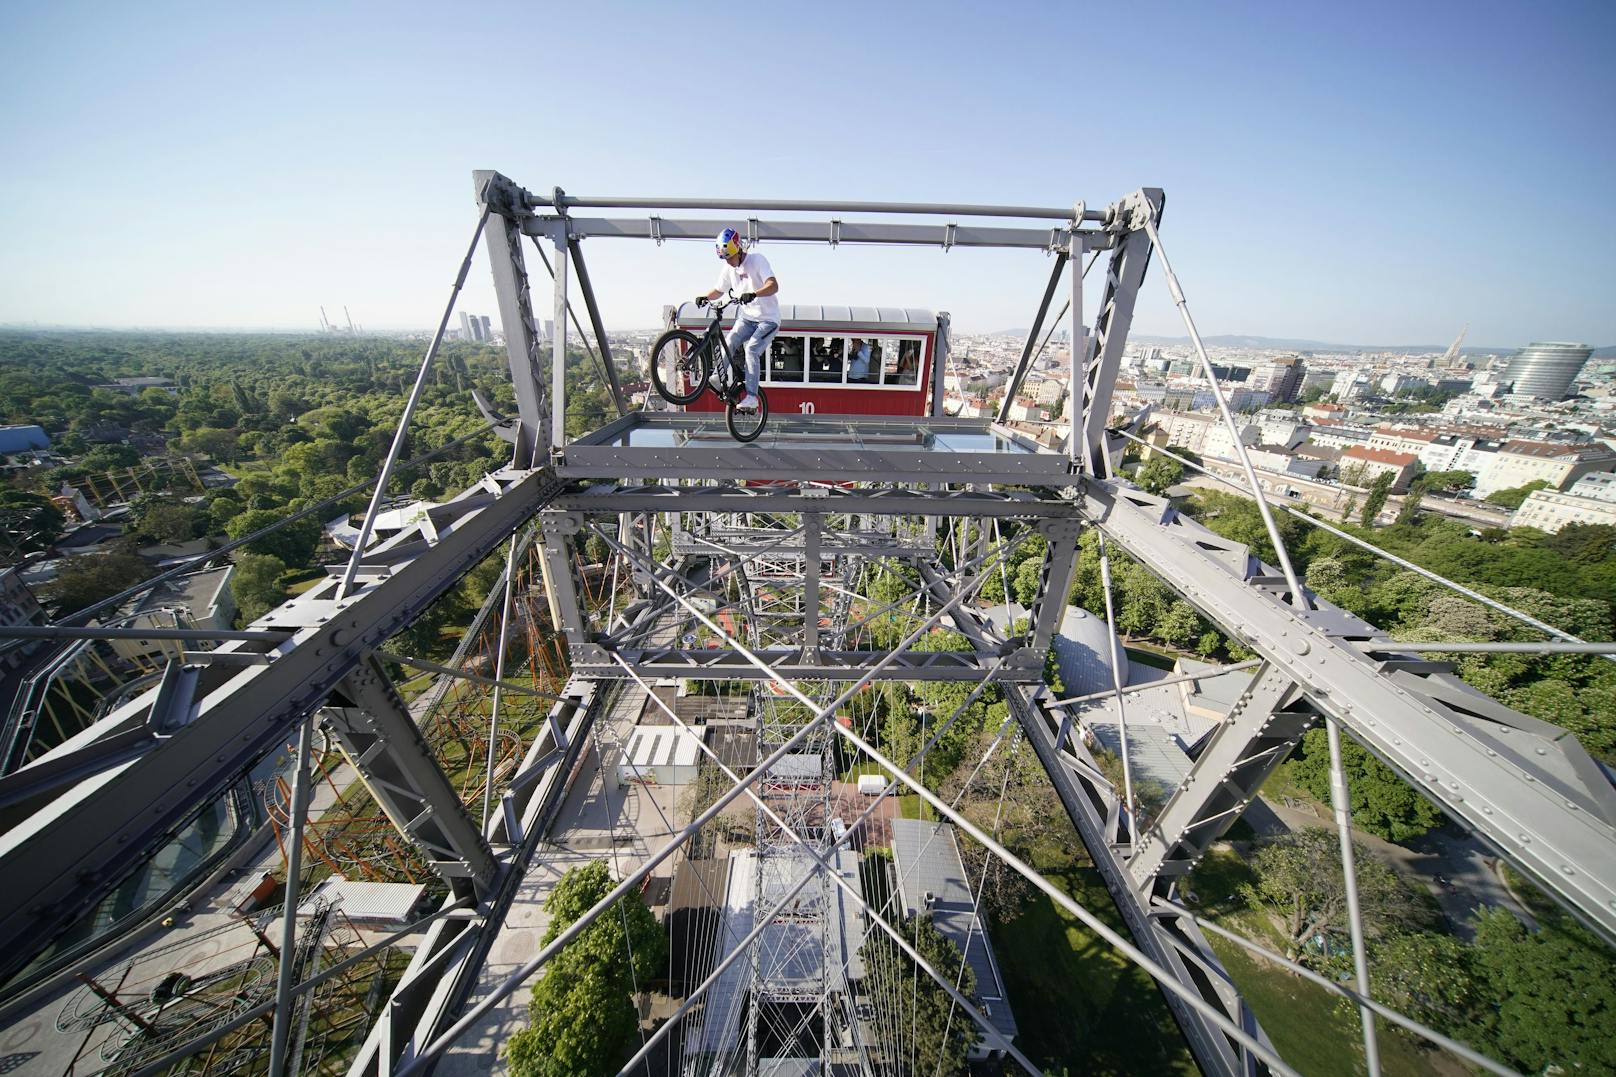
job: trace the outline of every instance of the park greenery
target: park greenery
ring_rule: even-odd
[[[666,937],[638,892],[631,890],[551,958],[533,989],[529,1007],[530,1025],[507,1039],[505,1051],[512,1073],[519,1077],[588,1077],[615,1073],[638,1026],[637,995],[662,973],[667,955]],[[569,870],[550,892],[544,906],[551,919],[539,945],[547,946],[617,885],[603,859]]]
[[[243,538],[377,476],[418,370],[425,344],[418,340],[255,334],[0,332],[0,422],[41,424],[66,464],[17,472],[0,495],[0,520],[12,558],[49,547],[63,535],[63,514],[48,500],[67,483],[83,486],[111,476],[144,491],[132,501],[124,532],[103,541],[104,552],[71,557],[43,597],[68,614],[152,576],[155,569],[138,551],[152,545]],[[486,428],[471,396],[478,389],[505,414],[515,410],[505,352],[482,345],[451,341],[443,343],[413,416],[402,458],[425,455],[461,438],[465,443],[395,478],[392,494],[433,501],[453,496],[508,460],[509,446]],[[286,584],[337,551],[326,545],[322,524],[344,513],[363,509],[368,491],[361,490],[247,545],[248,554],[279,561],[283,576],[272,581],[269,560],[240,560],[234,591],[245,621],[268,610],[286,597]],[[582,352],[568,354],[568,429],[575,433],[605,422],[611,402],[597,361]],[[182,470],[153,466],[183,457],[199,470],[213,465],[237,481],[198,490]],[[111,388],[117,378],[169,378],[175,391],[152,386],[132,393]]]
[[[1369,849],[1355,843],[1354,858],[1375,999],[1522,1072],[1609,1072],[1616,1063],[1616,958],[1603,943],[1518,878],[1515,883],[1536,922],[1532,928],[1506,909],[1481,907],[1472,916],[1464,939],[1447,930],[1430,900]],[[1343,876],[1336,832],[1323,826],[1301,828],[1248,852],[1218,852],[1197,870],[1192,883],[1206,912],[1291,959],[1343,982],[1352,974]],[[1289,1013],[1272,1009],[1257,1015],[1290,1058],[1295,1056],[1285,1037],[1317,1035],[1317,1026],[1298,1033]],[[1396,1030],[1393,1043],[1381,1045],[1401,1058],[1410,1049],[1430,1051]],[[1260,963],[1230,962],[1245,978],[1262,975]],[[1357,1011],[1339,998],[1334,1006],[1350,1025]],[[1430,1065],[1415,1055],[1415,1068],[1426,1072]],[[1250,997],[1272,999],[1274,993],[1258,991]]]
[[[896,1015],[910,1049],[906,1073],[958,1075],[966,1073],[966,1055],[979,1034],[976,1025],[959,1008],[947,992],[883,931],[870,932],[859,953],[867,971],[864,989],[877,1011]],[[954,982],[959,992],[969,998],[976,986],[973,970],[963,962],[958,947],[940,933],[926,914],[894,919],[894,931],[908,941],[927,963],[938,970],[959,970]]]

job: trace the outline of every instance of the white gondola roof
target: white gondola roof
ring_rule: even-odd
[[[827,325],[838,328],[902,331],[906,329],[920,331],[936,330],[937,314],[933,311],[915,308],[804,304],[781,304],[782,328],[810,328]],[[705,324],[710,316],[705,309],[697,307],[694,302],[685,302],[678,309],[677,315],[680,325]],[[724,322],[728,325],[733,320],[732,309],[725,312]]]

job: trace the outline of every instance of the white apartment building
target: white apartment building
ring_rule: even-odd
[[[1420,455],[1438,435],[1434,432],[1410,427],[1396,427],[1384,425],[1376,428],[1368,442],[1368,447],[1403,454]]]
[[[1544,480],[1552,490],[1563,490],[1586,474],[1616,470],[1616,452],[1601,444],[1573,445],[1517,440],[1510,440],[1499,446],[1477,472],[1475,495],[1481,497],[1498,490],[1515,488],[1537,480]]]
[[[1616,526],[1616,501],[1539,489],[1530,494],[1510,519],[1510,528],[1526,526],[1553,533],[1571,524],[1609,525]]]
[[[1053,406],[1065,395],[1068,379],[1046,378],[1036,385],[1034,396],[1037,403],[1046,406]]]
[[[1263,471],[1311,479],[1316,478],[1327,465],[1326,460],[1298,457],[1278,446],[1263,444],[1248,449],[1248,454],[1254,467]]]
[[[1295,448],[1306,441],[1312,428],[1310,424],[1298,420],[1294,413],[1286,411],[1271,412],[1265,411],[1257,414],[1259,426],[1260,444],[1281,446],[1287,449]]]
[[[1320,447],[1344,450],[1356,446],[1367,445],[1374,432],[1366,428],[1348,426],[1343,424],[1315,425],[1309,436],[1309,442]]]
[[[1567,492],[1572,495],[1602,501],[1616,503],[1616,472],[1607,471],[1588,474],[1575,481]]]
[[[1220,417],[1203,413],[1185,412],[1164,412],[1158,414],[1157,428],[1167,436],[1164,445],[1176,445],[1198,455],[1204,455],[1208,431],[1222,422]]]
[[[1239,459],[1234,434],[1238,432],[1240,443],[1248,446],[1257,444],[1260,439],[1260,427],[1256,423],[1237,420],[1234,433],[1221,421],[1220,417],[1214,417],[1214,423],[1205,432],[1203,443],[1202,455],[1234,460]]]
[[[1042,422],[1048,419],[1048,413],[1037,401],[1025,397],[1021,397],[1011,402],[1006,414],[1008,420],[1022,422]]]
[[[1370,394],[1374,391],[1375,379],[1361,371],[1349,370],[1338,373],[1332,382],[1330,392],[1335,396],[1337,403],[1347,403]]]
[[[1405,374],[1393,372],[1383,376],[1378,383],[1379,391],[1383,396],[1395,396],[1401,393],[1429,385],[1425,379]]]

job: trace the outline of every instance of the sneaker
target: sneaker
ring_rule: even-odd
[[[760,402],[758,397],[754,394],[748,393],[735,405],[737,410],[754,411],[758,409]]]

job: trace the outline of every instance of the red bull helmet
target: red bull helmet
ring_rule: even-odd
[[[715,246],[718,257],[726,261],[735,256],[744,253],[745,247],[745,241],[739,232],[732,228],[725,228],[716,236]]]

